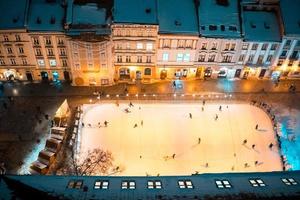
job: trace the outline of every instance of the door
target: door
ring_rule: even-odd
[[[237,69],[234,76],[236,78],[240,78],[241,73],[241,69]]]
[[[63,75],[64,73],[64,78],[66,81],[70,81],[70,76],[68,71],[64,71]]]
[[[46,82],[49,81],[48,73],[43,71],[42,73],[41,71],[41,75],[42,81]]]
[[[33,80],[32,74],[30,72],[26,72],[26,77],[28,81],[32,82]]]
[[[141,76],[141,71],[136,71],[136,79],[140,80],[142,75]]]
[[[121,80],[124,79],[130,79],[130,70],[126,68],[120,68],[119,71],[119,76]]]
[[[263,78],[265,76],[266,70],[267,69],[263,69],[260,71],[259,78]]]
[[[167,70],[162,70],[160,74],[160,79],[164,80],[167,76]]]

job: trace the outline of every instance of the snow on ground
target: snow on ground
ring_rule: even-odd
[[[118,105],[110,103],[83,105],[83,121],[85,125],[81,132],[81,154],[92,148],[101,148],[112,152],[115,166],[119,166],[123,171],[115,175],[189,175],[196,172],[202,173],[207,172],[248,172],[281,171],[282,167],[277,145],[271,151],[268,146],[271,142],[276,145],[276,140],[270,119],[261,109],[247,104],[236,104],[222,105],[222,111],[218,111],[220,104],[208,103],[204,106],[204,111],[201,110],[202,103],[134,103],[134,107],[130,108],[131,113],[127,113],[123,110],[128,107],[128,102]],[[108,127],[104,127],[104,120],[109,122]],[[220,117],[218,121],[214,119],[216,114]],[[241,144],[247,138],[247,145]],[[254,130],[257,123],[259,124],[258,130]],[[251,149],[254,143],[256,148]],[[192,119],[188,116],[192,113]],[[175,159],[171,158],[175,153]],[[139,126],[134,128],[135,123]],[[102,124],[98,127],[98,122]],[[88,127],[89,122],[92,127]],[[255,161],[260,162],[255,165]],[[249,166],[245,167],[246,162]]]
[[[276,107],[275,114],[279,122],[279,131],[281,143],[282,152],[285,156],[287,160],[288,165],[290,166],[290,170],[300,170],[300,154],[299,156],[300,148],[300,114],[299,110],[293,109],[288,109],[284,107],[278,105],[274,107]]]

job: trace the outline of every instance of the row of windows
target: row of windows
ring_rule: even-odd
[[[136,31],[128,29],[125,30],[115,29],[113,32],[114,35],[117,36],[130,36],[147,37],[151,37],[155,36],[155,32],[151,30],[147,29],[137,30]]]
[[[190,54],[188,53],[182,54],[184,53],[178,53],[176,56],[176,61],[179,62],[189,62],[190,60]],[[162,60],[165,61],[169,61],[169,53],[163,53]]]
[[[7,47],[6,50],[7,54],[13,54],[14,52],[12,48],[11,47]],[[22,47],[17,47],[18,53],[20,54],[24,54],[24,48]],[[0,52],[1,54],[1,50]]]
[[[225,179],[221,180],[222,179],[215,180],[215,182],[216,188],[223,189],[229,189],[233,187],[229,180]],[[177,183],[179,188],[182,189],[193,189],[194,187],[193,182],[190,180],[178,180]],[[102,189],[104,190],[109,189],[109,181],[107,180],[96,180],[94,184],[94,189]],[[159,180],[148,180],[147,183],[147,188],[150,189],[162,189],[163,187],[162,182]],[[121,189],[136,189],[136,182],[132,180],[125,180],[121,182]],[[265,187],[267,186],[263,180],[259,178],[254,178],[248,180],[251,186],[254,187]],[[67,188],[73,188],[78,189],[82,188],[83,184],[83,180],[72,180],[68,183]],[[295,179],[291,178],[281,178],[282,183],[288,186],[293,186],[298,185],[298,183]]]
[[[289,60],[288,65],[289,66],[293,66],[296,61],[293,60]],[[284,62],[284,60],[279,60],[277,64],[277,66],[281,66]],[[300,66],[300,61],[298,64],[299,68]]]
[[[236,43],[226,43],[223,50],[226,51],[234,51],[236,47]],[[210,46],[211,51],[212,50],[216,50],[218,48],[218,44],[217,42],[213,42]],[[200,50],[207,50],[208,48],[208,43],[202,43],[200,48],[202,49]]]
[[[243,43],[242,46],[242,50],[248,50],[248,49],[250,45],[249,43]],[[251,47],[251,50],[257,50],[259,45],[257,43],[253,43]],[[265,43],[261,46],[261,50],[267,50],[269,46],[269,44]],[[271,46],[271,50],[276,50],[278,46],[277,44],[272,44]]]
[[[153,50],[153,43],[146,43],[146,44],[139,42],[137,42],[136,45],[136,49],[140,50],[147,49],[145,50],[149,51]],[[124,47],[124,45],[121,43],[117,43],[116,48],[117,49],[123,49]],[[132,49],[132,45],[129,44],[131,43],[126,43],[125,46],[125,49]]]
[[[49,65],[52,67],[56,67],[57,65],[57,63],[55,59],[49,59]],[[45,60],[43,59],[37,59],[37,62],[40,67],[44,67],[45,65]],[[67,60],[66,59],[62,59],[61,61],[63,66],[65,67],[69,64],[67,64]]]
[[[50,36],[46,36],[45,38],[44,36],[44,41],[45,45],[52,45],[53,43],[53,42]],[[40,39],[37,37],[33,37],[32,40],[34,45],[40,45]],[[65,43],[63,38],[59,37],[57,39],[57,44],[60,45],[64,45],[64,43]]]
[[[193,40],[186,40],[180,39],[178,40],[177,41],[177,48],[192,48],[193,46]],[[161,41],[163,49],[164,48],[170,48],[171,46],[171,39],[162,39]],[[174,41],[173,39],[172,41]]]
[[[14,35],[14,40],[18,42],[19,41],[21,41],[21,39],[20,35]],[[8,35],[3,35],[3,39],[5,42],[9,42],[10,41]]]
[[[136,62],[139,63],[143,63],[144,60],[146,63],[150,63],[152,62],[151,57],[152,56],[146,56],[146,60],[142,58],[144,57],[142,56],[137,56],[136,58]],[[125,56],[125,61],[126,63],[130,63],[132,60],[132,58],[131,60],[132,56]],[[122,63],[123,61],[123,56],[117,56],[117,61],[118,63]]]
[[[10,65],[17,65],[16,59],[14,58],[10,58],[9,61]],[[28,63],[26,58],[21,58],[22,64],[23,65],[27,65]],[[0,65],[6,65],[5,61],[2,59],[0,59]]]
[[[52,48],[47,48],[46,51],[48,56],[54,56],[54,52]],[[59,51],[59,55],[62,56],[66,56],[67,54],[66,55],[66,50],[64,48],[60,48]],[[42,56],[42,52],[40,48],[36,48],[35,51],[36,56]]]
[[[264,55],[259,55],[257,62],[257,64],[263,64]],[[238,62],[239,60],[239,62],[243,62],[245,59],[246,55],[245,54],[241,54],[243,55],[240,55]],[[254,56],[256,55],[249,55],[247,62],[252,63],[254,59]],[[268,55],[267,60],[266,58],[266,63],[272,62],[271,61],[273,57],[273,55]]]
[[[81,70],[81,66],[79,62],[75,62],[77,63],[74,63],[74,70]],[[95,69],[94,68],[94,64],[92,63],[88,63],[87,66],[89,70]],[[102,63],[101,65],[101,69],[102,69],[106,70],[108,67],[106,63]]]

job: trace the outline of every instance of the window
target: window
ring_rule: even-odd
[[[12,48],[8,47],[7,49],[7,53],[10,54],[12,54],[13,53]]]
[[[67,186],[67,188],[74,189],[81,189],[83,185],[83,180],[73,180],[69,181],[69,182]]]
[[[285,44],[285,46],[290,46],[291,44],[291,40],[287,40]]]
[[[179,40],[178,43],[178,48],[184,48],[184,42],[186,41],[182,40]]]
[[[117,56],[117,62],[120,63],[122,62],[122,56]]]
[[[179,62],[183,61],[183,54],[182,53],[178,53],[177,56],[177,61]]]
[[[137,43],[137,49],[143,49],[143,44],[141,43]]]
[[[213,31],[217,30],[217,26],[215,25],[209,25],[209,30]]]
[[[272,50],[276,50],[277,48],[277,44],[272,44],[271,49]]]
[[[108,64],[104,63],[102,64],[101,65],[101,69],[103,70],[107,70],[107,65]]]
[[[215,54],[211,54],[213,55],[209,55],[208,60],[208,62],[214,62],[215,60]]]
[[[243,54],[239,56],[239,61],[238,59],[239,62],[243,62],[245,58],[245,54]]]
[[[249,46],[249,44],[247,43],[243,43],[242,46],[242,50],[247,50]]]
[[[146,58],[146,62],[149,63],[151,63],[151,56],[147,56]]]
[[[20,35],[15,35],[16,41],[21,41]]]
[[[58,43],[59,45],[63,45],[64,44],[64,40],[62,38],[58,38]]]
[[[87,52],[87,58],[88,60],[92,60],[93,59],[93,55],[92,52]]]
[[[131,56],[126,56],[126,61],[127,63],[131,62]]]
[[[39,39],[36,37],[33,38],[34,45],[39,45]]]
[[[151,68],[145,68],[144,73],[144,75],[151,75]]]
[[[170,46],[170,40],[163,40],[163,48],[169,48]]]
[[[198,60],[198,62],[204,62],[205,60],[205,55],[199,55]]]
[[[137,56],[137,63],[142,63],[142,56]]]
[[[4,41],[8,42],[9,40],[8,36],[6,35],[2,36],[4,37]]]
[[[283,178],[281,179],[284,184],[289,186],[294,185],[298,185],[298,183],[292,178]]]
[[[233,57],[229,55],[225,55],[224,57],[223,55],[223,59],[222,62],[226,62],[227,63],[231,62],[232,58]]]
[[[106,57],[105,52],[101,52],[100,57],[102,60],[105,60]]]
[[[229,30],[232,31],[236,32],[237,31],[237,27],[235,26],[229,26]]]
[[[225,51],[229,50],[230,44],[231,43],[226,43],[225,46],[224,50],[227,50]]]
[[[126,44],[126,49],[130,49],[130,43],[128,41]]]
[[[190,60],[190,54],[184,54],[183,62],[184,61],[185,62],[189,62]]]
[[[249,55],[248,60],[249,63],[252,63],[253,61],[254,55]]]
[[[273,55],[268,55],[267,59],[266,60],[267,62],[271,62]]]
[[[48,53],[48,56],[53,56],[54,54],[53,55],[53,50],[51,49],[47,49]]]
[[[56,65],[56,60],[55,59],[51,59],[50,58],[49,63],[51,67],[55,67]]]
[[[78,52],[74,52],[73,55],[73,56],[76,61],[79,57],[79,53]]]
[[[266,50],[268,46],[268,44],[264,43],[262,46],[261,50]]]
[[[251,50],[257,50],[258,44],[252,44],[252,46]]]
[[[51,45],[51,38],[50,37],[46,37],[45,40],[46,45]]]
[[[234,43],[232,43],[230,49],[232,51],[234,51],[235,50],[236,44]]]
[[[293,60],[289,60],[288,66],[292,66],[294,62]]]
[[[115,48],[119,49],[122,49],[122,44],[121,43],[117,43],[117,47]]]
[[[121,189],[135,189],[135,182],[133,181],[123,181],[122,180]]]
[[[19,47],[19,53],[22,54],[24,53],[24,51],[23,47]]]
[[[202,50],[206,50],[207,48],[207,43],[202,43],[201,48]]]
[[[280,56],[281,57],[286,57],[287,53],[287,51],[282,51],[282,52]]]
[[[102,181],[98,180],[100,181],[95,181],[94,188],[95,189],[108,189],[109,185],[109,182],[107,181]]]
[[[87,51],[92,51],[92,45],[88,43],[86,43],[86,47]]]
[[[153,44],[151,43],[147,43],[146,46],[146,50],[152,50],[153,48]]]
[[[27,65],[27,61],[26,58],[22,58],[22,61],[23,65]]]
[[[293,51],[292,56],[291,54],[290,59],[297,59],[298,51]]]
[[[94,67],[93,63],[88,63],[88,69],[93,69]]]
[[[148,181],[148,186],[147,184],[148,189],[161,189],[162,188],[162,184],[161,181],[156,181],[158,180],[154,181]]]
[[[72,45],[73,49],[77,51],[79,46],[78,43],[73,42]]]
[[[211,50],[216,50],[217,48],[217,44],[218,43],[214,42],[213,41]]]
[[[190,180],[179,180],[178,183],[180,189],[192,189],[193,187],[192,181]]]
[[[62,59],[62,64],[64,67],[68,66],[67,60],[66,59]]]
[[[16,62],[14,58],[11,58],[10,61],[11,61],[11,65],[16,65]]]
[[[168,61],[169,58],[169,54],[167,53],[163,53],[163,61]]]
[[[186,48],[192,48],[192,40],[187,40],[186,43]]]
[[[80,70],[80,68],[81,68],[79,63],[75,63],[75,70]]]
[[[0,65],[5,65],[5,63],[3,59],[0,59]]]
[[[250,179],[249,181],[252,186],[255,187],[263,187],[267,185],[262,181],[264,180],[258,179]]]
[[[257,64],[262,64],[263,63],[263,59],[264,55],[259,55],[257,62]]]
[[[279,60],[277,64],[277,66],[281,66],[283,64],[283,60]]]
[[[66,54],[66,53],[65,49],[60,49],[60,55],[65,56]]]
[[[38,59],[37,61],[39,66],[45,66],[45,61],[42,59]]]
[[[228,180],[217,180],[215,181],[217,188],[224,189],[228,188],[228,189],[232,188],[232,186]]]

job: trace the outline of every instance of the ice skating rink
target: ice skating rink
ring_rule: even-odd
[[[134,107],[129,108],[130,114],[124,111],[128,106],[129,102],[123,102],[118,105],[111,103],[83,105],[83,121],[85,125],[81,131],[80,153],[85,152],[89,149],[98,148],[111,151],[114,158],[114,166],[118,166],[121,171],[113,174],[119,176],[128,175],[133,176],[144,175],[189,175],[197,172],[201,173],[214,172],[252,172],[281,171],[282,167],[275,137],[270,119],[260,108],[247,104],[228,104],[206,103],[202,112],[202,102],[196,103],[133,103]],[[270,143],[275,144],[272,150],[268,147]],[[104,120],[108,121],[108,126],[104,127]],[[258,130],[254,130],[257,123],[259,125]],[[223,111],[218,111],[221,104]],[[97,127],[100,121],[101,128]],[[248,142],[243,145],[244,139]],[[217,113],[218,119],[214,120]],[[188,114],[192,113],[192,119]]]

